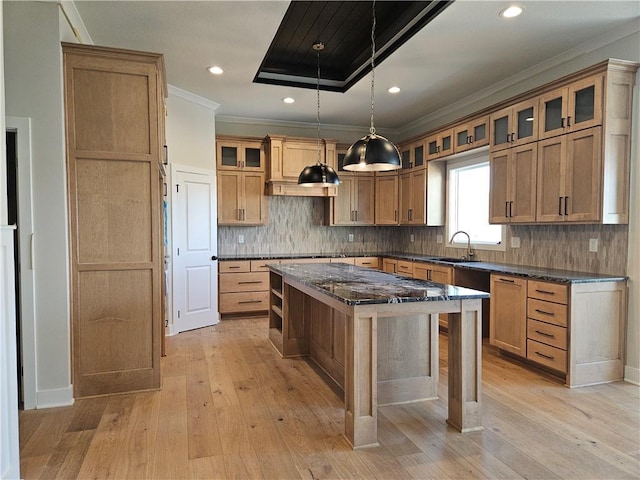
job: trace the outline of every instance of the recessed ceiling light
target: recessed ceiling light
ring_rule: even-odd
[[[283,102],[287,104],[291,104],[295,102],[295,99],[291,97],[284,97],[282,100]]]
[[[523,11],[523,8],[522,8],[518,6],[511,6],[499,12],[499,16],[500,16],[504,18],[511,18],[519,16]]]
[[[213,74],[215,75],[219,75],[223,73],[223,69],[221,67],[217,66],[210,66],[212,67],[208,67],[208,71]]]
[[[396,94],[400,92],[401,90],[400,88],[396,86],[393,86],[388,89],[388,92],[392,94]]]

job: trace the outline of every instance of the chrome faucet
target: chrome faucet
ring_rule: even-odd
[[[470,237],[468,233],[464,231],[460,230],[459,230],[452,235],[448,243],[452,243],[455,236],[459,234],[463,234],[467,236],[467,253],[466,257],[462,257],[467,260],[472,260],[475,254],[471,248],[470,239]]]

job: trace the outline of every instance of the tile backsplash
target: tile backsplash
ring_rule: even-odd
[[[228,256],[238,254],[282,254],[329,253],[346,254],[391,252],[395,251],[431,255],[457,257],[464,254],[463,250],[446,247],[446,232],[444,227],[332,227],[324,225],[325,199],[309,197],[269,197],[269,220],[267,225],[252,227],[218,227],[219,255]],[[628,238],[628,225],[521,225],[507,227],[506,251],[476,251],[477,260],[597,273],[621,275],[626,273]],[[589,252],[589,241],[593,238],[598,239],[598,253]],[[520,248],[511,248],[511,237],[520,237]],[[437,235],[443,236],[444,243],[437,243]],[[242,245],[238,241],[241,234],[245,238]],[[349,234],[354,234],[353,242],[349,242]]]

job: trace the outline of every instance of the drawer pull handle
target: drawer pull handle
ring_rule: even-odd
[[[550,338],[555,338],[555,336],[554,334],[550,334],[539,330],[535,330],[536,333],[545,337]]]
[[[535,354],[537,354],[537,355],[547,359],[549,360],[553,360],[555,358],[552,356],[546,355],[542,353],[536,351]]]
[[[515,281],[511,279],[500,278],[498,279],[502,282],[511,283],[515,283]]]
[[[553,295],[555,295],[555,292],[551,291],[536,289],[536,292],[544,294]]]
[[[232,269],[238,269],[241,267],[239,266],[230,266],[227,268]]]
[[[369,262],[362,262],[362,265],[370,265],[373,263]]]
[[[535,309],[535,311],[541,314],[547,315],[550,316],[555,316],[555,314],[553,312],[549,312],[538,309]]]
[[[262,301],[260,300],[249,300],[245,301],[240,301],[237,303],[242,304],[247,304],[262,303]]]
[[[260,281],[241,281],[237,283],[240,284],[260,284],[264,282]]]

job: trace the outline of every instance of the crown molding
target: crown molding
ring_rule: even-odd
[[[169,84],[168,87],[168,91],[169,95],[172,95],[197,104],[205,107],[214,111],[220,107],[220,104],[217,103],[192,93]]]
[[[70,27],[77,39],[79,43],[93,45],[94,43],[89,33],[73,0],[61,0],[58,4]]]
[[[401,129],[403,133],[409,132],[423,128],[454,111],[462,109],[466,106],[493,96],[530,78],[557,67],[565,63],[604,47],[639,32],[640,28],[637,20],[633,20],[620,27],[609,31],[589,41],[574,47],[505,79],[460,100],[409,123]]]

